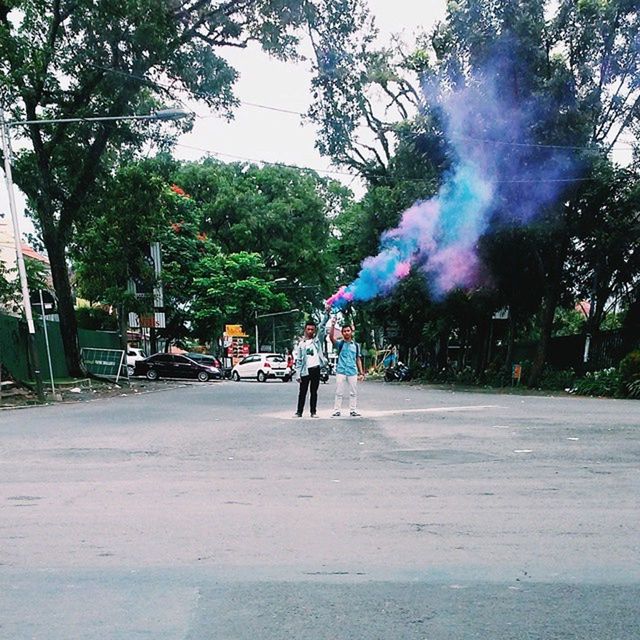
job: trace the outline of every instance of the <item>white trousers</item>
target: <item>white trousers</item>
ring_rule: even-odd
[[[355,411],[357,407],[357,375],[347,376],[347,375],[336,373],[336,390],[334,404],[334,411],[339,411],[342,407],[343,398],[347,385],[349,390],[349,411]]]

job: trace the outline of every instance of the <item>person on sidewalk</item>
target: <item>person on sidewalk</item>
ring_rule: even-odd
[[[319,333],[315,321],[309,320],[305,325],[304,334],[295,351],[296,380],[299,384],[299,392],[295,417],[302,417],[307,393],[310,388],[310,411],[312,419],[317,417],[317,394],[320,381],[320,369],[328,363],[324,353],[323,346],[324,342],[326,321],[329,316],[325,316],[321,324],[321,329]]]
[[[329,336],[331,341],[338,353],[336,372],[336,387],[333,417],[340,416],[345,388],[349,388],[349,408],[350,416],[357,417],[361,415],[357,411],[357,382],[364,380],[365,376],[362,361],[360,346],[353,339],[353,327],[347,324],[341,327],[342,339],[335,340],[335,331],[336,317],[334,316],[331,322]]]

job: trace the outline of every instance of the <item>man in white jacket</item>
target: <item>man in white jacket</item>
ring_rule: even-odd
[[[323,317],[319,332],[315,322],[310,320],[305,324],[304,333],[295,351],[296,379],[299,384],[299,391],[295,417],[302,417],[308,389],[310,389],[310,413],[312,418],[317,418],[317,394],[320,381],[320,369],[327,364],[323,346],[324,345],[325,329],[327,317]]]

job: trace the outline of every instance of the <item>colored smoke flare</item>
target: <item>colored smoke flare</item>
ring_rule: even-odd
[[[458,167],[455,173],[434,198],[417,203],[405,211],[398,226],[382,235],[379,254],[364,259],[359,275],[351,284],[342,287],[326,301],[333,309],[340,310],[347,304],[356,301],[367,301],[379,295],[387,294],[416,267],[429,276],[438,289],[444,291],[457,286],[472,286],[479,265],[474,252],[475,241],[486,225],[486,215],[493,192],[491,185],[483,180],[476,169],[467,163]]]
[[[424,88],[429,101],[442,118],[450,154],[451,164],[436,195],[427,200],[417,202],[403,213],[398,225],[382,234],[378,254],[365,259],[355,280],[337,291],[326,302],[336,311],[348,304],[390,294],[396,285],[412,272],[422,274],[434,298],[441,298],[455,288],[470,289],[482,285],[487,272],[478,255],[478,244],[482,237],[501,227],[526,225],[558,199],[568,182],[577,177],[577,163],[572,152],[553,145],[545,146],[532,139],[532,131],[544,131],[543,115],[553,112],[553,108],[531,95],[526,99],[509,91],[502,78],[518,74],[520,62],[507,54],[498,56],[462,89],[447,91],[434,82]]]

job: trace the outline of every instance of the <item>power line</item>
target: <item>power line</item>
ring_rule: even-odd
[[[452,135],[450,139],[460,139],[495,145],[526,147],[599,151],[592,145],[569,145],[508,141],[477,137],[472,136]],[[136,79],[168,91],[172,91],[174,87],[150,79],[123,71],[93,64],[95,68]],[[300,111],[253,102],[238,100],[239,105],[304,117],[306,114]],[[630,144],[628,145],[616,145],[610,150],[634,150],[636,145]],[[207,119],[220,117],[216,112],[205,115],[196,114],[197,119]],[[192,92],[193,97],[206,98],[211,96],[202,92]],[[417,137],[424,134],[420,132],[410,132],[411,137]]]
[[[582,150],[587,150],[598,151],[597,147],[592,146],[570,145],[566,145],[539,143],[531,143],[511,141],[506,141],[469,136],[453,135],[451,139],[458,139],[469,140],[479,142],[486,144],[491,144],[507,146],[545,148],[559,149]],[[633,146],[616,146],[611,149],[620,150],[632,150]]]
[[[98,65],[92,64],[92,66],[101,70],[141,81],[141,82],[155,86],[166,91],[173,91],[176,89],[168,84],[159,82],[145,77],[124,71]],[[239,100],[238,103],[241,105],[294,115],[303,116],[306,114],[299,111],[252,102]],[[212,96],[203,92],[191,92],[191,95],[198,98],[208,98]],[[200,119],[207,119],[220,117],[218,114],[213,113],[206,115],[195,115]]]
[[[302,167],[281,162],[275,162],[220,152],[195,146],[176,143],[177,146],[202,152],[211,155],[231,158],[237,160],[272,166],[283,166],[289,168],[300,170],[305,170],[334,175],[347,176],[355,179],[359,176],[353,173],[330,170],[317,169],[310,167]],[[489,181],[497,184],[538,183],[564,183],[593,181],[593,178],[577,178],[568,178],[530,179],[526,178],[509,180],[497,180]],[[398,182],[425,182],[423,178],[398,179]]]
[[[198,151],[211,155],[225,157],[237,160],[273,166],[283,166],[289,168],[300,170],[307,170],[327,174],[354,177],[354,174],[346,172],[318,169],[310,167],[302,167],[282,162],[276,162],[225,153],[190,145],[179,143],[175,143],[176,146]]]
[[[239,103],[242,106],[247,106],[272,111],[288,114],[301,116],[302,118],[305,114],[302,112],[296,111],[284,108],[277,107],[250,102],[240,100]],[[215,114],[203,115],[196,115],[200,119],[205,119],[216,118],[220,115],[213,113]]]

